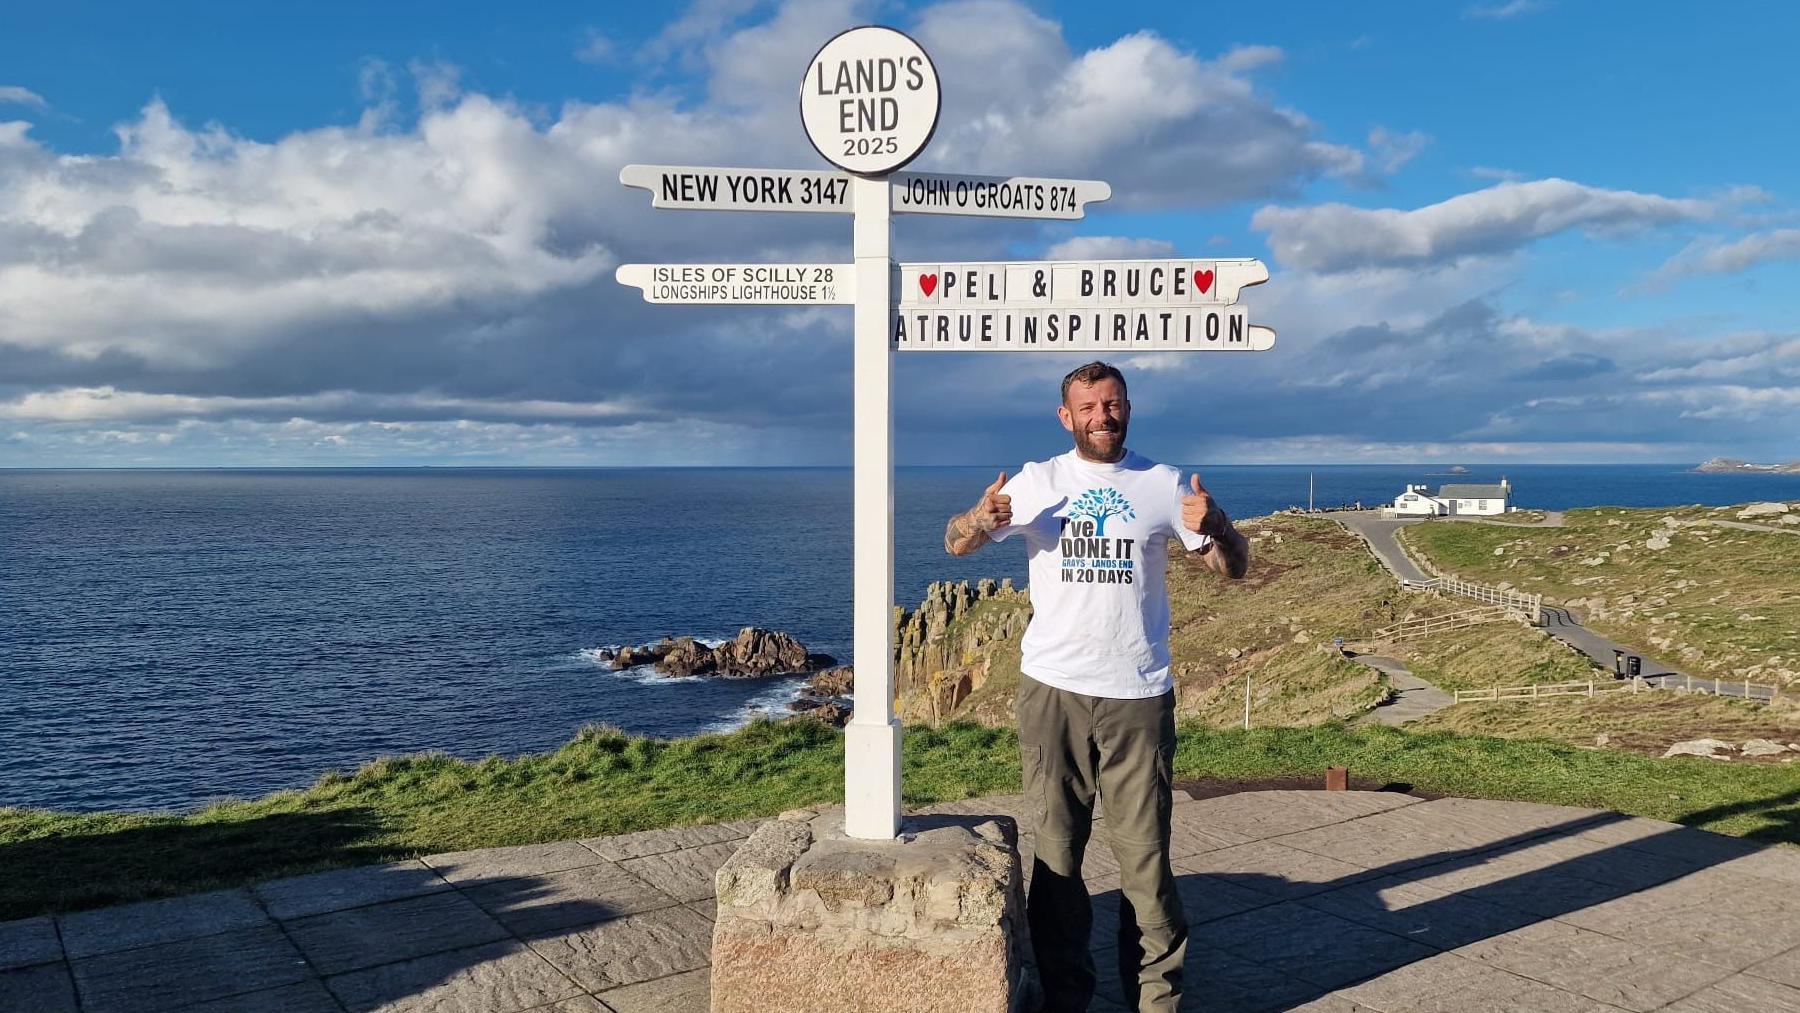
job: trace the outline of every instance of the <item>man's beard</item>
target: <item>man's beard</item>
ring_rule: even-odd
[[[1123,418],[1112,423],[1112,428],[1116,433],[1117,439],[1112,441],[1109,446],[1105,441],[1097,442],[1089,436],[1089,430],[1077,429],[1074,434],[1077,451],[1082,457],[1092,460],[1110,463],[1116,463],[1123,455],[1128,424]]]

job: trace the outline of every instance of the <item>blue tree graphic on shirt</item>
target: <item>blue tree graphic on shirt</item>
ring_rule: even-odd
[[[1104,536],[1106,520],[1110,517],[1121,516],[1127,521],[1135,519],[1135,512],[1127,501],[1116,489],[1108,488],[1087,490],[1069,506],[1069,517],[1085,516],[1093,520],[1096,526],[1095,532],[1096,536]]]

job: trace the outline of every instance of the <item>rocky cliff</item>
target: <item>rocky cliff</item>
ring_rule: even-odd
[[[1010,580],[983,579],[972,588],[967,582],[932,583],[919,607],[910,611],[896,608],[896,705],[903,719],[936,723],[953,717],[973,717],[991,723],[1010,721],[1012,693],[1019,680],[1019,642],[1032,614],[1028,592],[1013,587]]]

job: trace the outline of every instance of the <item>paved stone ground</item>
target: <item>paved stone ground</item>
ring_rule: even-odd
[[[1564,807],[1366,792],[1275,791],[1177,802],[1172,854],[1192,927],[1187,1010],[1305,1010],[1353,1013],[1652,1011],[1715,1013],[1800,1011],[1800,849],[1768,848],[1667,823]],[[594,1013],[687,1013],[706,1010],[713,871],[756,824],[747,822],[428,857],[418,861],[286,879],[244,889],[0,924],[0,1010],[36,1013],[183,1010],[303,1013],[384,1010]],[[1100,823],[1084,870],[1096,899],[1095,954],[1103,989],[1092,1010],[1117,1011],[1112,936],[1117,926],[1118,879]],[[1018,814],[1017,796],[963,801],[934,811]]]

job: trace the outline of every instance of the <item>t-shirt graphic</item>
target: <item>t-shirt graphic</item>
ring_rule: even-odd
[[[1108,518],[1118,518],[1127,523],[1136,519],[1136,514],[1127,498],[1114,487],[1089,488],[1073,501],[1060,516],[1059,550],[1062,558],[1060,580],[1064,583],[1132,583],[1135,574],[1133,556],[1134,542],[1133,538],[1105,537]],[[1115,535],[1121,526],[1114,524]]]
[[[1027,463],[1001,491],[1012,498],[1013,522],[991,533],[996,542],[1024,534],[1034,615],[1022,642],[1022,671],[1040,682],[1084,695],[1125,699],[1158,696],[1172,688],[1168,654],[1169,608],[1166,584],[1167,540],[1174,536],[1192,551],[1210,544],[1211,537],[1186,530],[1180,523],[1180,500],[1186,493],[1179,470],[1130,452],[1116,464],[1090,462],[1071,451],[1048,461]]]

